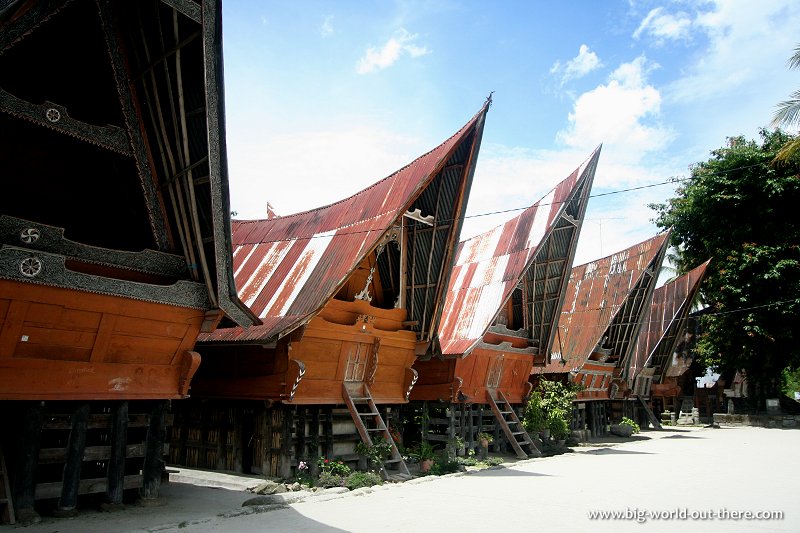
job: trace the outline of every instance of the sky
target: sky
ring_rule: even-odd
[[[316,208],[349,196],[392,173],[444,141],[470,119],[493,92],[461,238],[469,238],[502,223],[535,202],[582,163],[599,143],[603,146],[574,265],[604,257],[656,235],[655,213],[647,204],[665,202],[674,195],[673,177],[688,177],[691,165],[705,160],[730,137],[742,135],[756,140],[760,128],[768,126],[778,103],[800,87],[800,70],[788,70],[787,61],[800,41],[800,3],[796,0],[687,1],[659,2],[620,0],[556,2],[524,1],[269,1],[227,0],[223,5],[226,117],[231,205],[239,219],[265,218],[268,201],[279,216]]]

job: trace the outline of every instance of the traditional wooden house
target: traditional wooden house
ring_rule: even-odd
[[[578,395],[578,412],[575,429],[582,429],[587,422],[593,434],[603,434],[607,423],[609,400],[627,397],[629,393],[626,383],[630,362],[637,338],[650,304],[654,288],[668,244],[668,231],[607,257],[573,268],[571,273],[550,361],[546,366],[533,369],[532,382],[542,378],[572,382],[582,387]]]
[[[200,331],[212,331],[221,320],[246,326],[259,321],[236,295],[231,268],[230,224],[224,137],[220,5],[217,1],[185,2],[89,0],[54,2],[20,0],[2,3],[0,10],[0,164],[3,175],[0,224],[0,406],[5,429],[0,436],[0,453],[5,450],[16,509],[33,518],[34,500],[58,498],[58,513],[73,513],[80,493],[106,493],[108,503],[121,503],[124,489],[140,487],[145,498],[158,495],[167,400],[185,397],[201,357],[192,349]]]
[[[647,400],[652,410],[660,412],[666,409],[674,411],[679,397],[686,392],[679,381],[690,367],[691,359],[681,352],[680,346],[688,341],[689,332],[687,328],[692,305],[698,292],[710,261],[706,261],[702,265],[654,290],[651,306],[637,341],[629,372],[629,384],[635,396]]]
[[[503,225],[459,244],[456,262],[449,286],[440,329],[441,355],[420,357],[414,365],[420,379],[412,391],[411,399],[422,401],[423,439],[449,441],[457,437],[473,447],[480,432],[495,431],[495,447],[504,439],[521,458],[540,452],[522,427],[514,408],[523,402],[530,392],[529,376],[534,365],[544,365],[548,359],[557,321],[600,152],[599,146],[587,160],[539,201]],[[431,416],[429,401],[440,412],[442,405],[447,406],[445,415]],[[492,416],[496,424],[484,426],[483,411]],[[444,431],[431,427],[437,419],[444,421]]]
[[[377,436],[393,444],[379,406],[405,403],[418,375],[411,367],[417,355],[427,354],[438,348],[437,332],[455,248],[474,171],[489,102],[453,137],[388,177],[341,202],[290,216],[233,223],[235,277],[240,297],[264,323],[250,328],[223,328],[201,336],[198,348],[204,359],[191,390],[195,398],[214,398],[216,402],[186,403],[173,437],[173,463],[287,476],[301,459],[352,455],[354,441],[360,440],[370,447]],[[390,462],[406,473],[405,466],[394,444]],[[207,431],[209,418],[229,420],[221,429]],[[352,423],[342,425],[341,414],[351,417]]]

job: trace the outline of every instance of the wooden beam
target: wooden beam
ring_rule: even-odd
[[[153,173],[151,160],[145,143],[144,128],[140,119],[140,114],[135,96],[135,88],[127,71],[121,38],[115,25],[111,0],[97,0],[98,9],[118,92],[121,106],[134,157],[138,169],[145,202],[149,215],[155,242],[159,250],[168,250],[171,246],[165,215],[156,188],[156,179]]]
[[[165,4],[171,7],[177,11],[195,22],[200,23],[202,22],[201,6],[188,0],[160,0]]]
[[[147,434],[146,443],[145,457],[142,469],[142,486],[140,490],[140,497],[145,500],[156,500],[159,496],[161,477],[164,465],[163,459],[165,436],[165,415],[167,407],[167,402],[159,401],[150,416],[150,421]]]
[[[17,463],[17,469],[14,481],[14,493],[13,500],[18,512],[25,510],[35,515],[34,506],[36,491],[36,485],[35,481],[38,462],[41,435],[43,423],[43,402],[29,402],[22,416],[21,423],[18,427],[20,432],[17,457],[13,460]]]
[[[129,405],[127,401],[122,401],[117,405],[113,414],[110,452],[107,475],[106,499],[109,504],[118,505],[123,503],[123,498],[125,475],[125,461],[130,448],[126,446],[129,414]]]
[[[87,123],[70,117],[66,108],[46,100],[43,104],[36,104],[23,100],[0,88],[0,110],[18,118],[26,120],[43,127],[48,128],[128,157],[133,155],[125,132],[122,128],[112,125],[99,126]]]
[[[70,517],[76,515],[77,502],[86,437],[90,407],[88,402],[83,402],[72,416],[71,427],[66,450],[66,462],[64,466],[62,481],[62,488],[56,511],[56,517]]]
[[[40,0],[36,2],[12,2],[10,7],[0,10],[0,20],[7,17],[11,19],[3,25],[3,30],[0,34],[0,55],[24,38],[32,33],[42,24],[69,4],[72,0]],[[17,6],[24,8],[24,12],[15,17],[13,11]]]

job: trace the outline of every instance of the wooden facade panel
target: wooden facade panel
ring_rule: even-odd
[[[99,326],[101,318],[101,313],[81,309],[77,309],[62,305],[52,305],[33,302],[31,304],[26,317],[26,322],[34,326],[45,328],[57,327],[63,329],[86,331],[96,331]]]
[[[292,356],[309,364],[316,362],[338,362],[343,346],[343,342],[339,340],[310,338],[306,337],[299,343],[293,344],[292,349]]]
[[[454,370],[460,361],[451,359],[443,360],[433,358],[427,361],[415,361],[414,368],[419,373],[419,378],[416,386],[428,384],[433,384],[448,383],[452,382],[454,375]],[[414,389],[412,389],[412,399],[414,399]]]
[[[401,383],[389,382],[375,382],[370,388],[373,399],[376,403],[405,403],[405,392],[402,387]]]
[[[104,358],[105,362],[122,363],[146,363],[160,365],[169,365],[181,343],[179,339],[150,338],[142,336],[114,335],[109,342],[108,349]]]
[[[413,346],[405,348],[392,346],[382,342],[379,351],[379,360],[381,365],[410,367],[413,363],[415,359],[414,348]]]
[[[340,368],[339,361],[331,363],[329,362],[316,362],[312,364],[306,364],[306,372],[303,383],[306,380],[334,380],[339,372]]]
[[[95,332],[79,331],[57,327],[50,328],[32,327],[26,323],[22,330],[22,335],[28,337],[19,344],[30,345],[47,345],[62,346],[66,348],[76,348],[91,349],[94,344],[96,336]]]
[[[188,323],[180,323],[181,317],[179,313],[172,317],[173,321],[155,320],[137,317],[127,317],[123,320],[117,322],[114,329],[116,333],[131,335],[141,335],[145,331],[147,336],[167,338],[181,339],[185,336],[188,329],[196,317],[198,313],[187,312],[183,318]]]
[[[405,375],[406,366],[392,365],[392,366],[381,364],[380,363],[376,372],[374,380],[376,384],[380,382],[402,383]]]
[[[110,363],[88,363],[68,361],[33,359],[12,359],[0,361],[0,375],[14,376],[14,379],[0,380],[0,399],[26,399],[49,400],[78,399],[100,400],[137,399],[163,399],[184,397],[178,392],[183,370],[181,365],[164,366],[160,365]]]
[[[83,348],[58,344],[41,344],[26,342],[18,342],[13,351],[14,360],[36,359],[47,360],[54,360],[80,362],[87,362],[91,359],[92,348]]]
[[[295,396],[292,402],[294,404],[344,404],[344,399],[342,395],[342,382],[339,380],[329,379],[325,380],[304,378],[299,385]]]

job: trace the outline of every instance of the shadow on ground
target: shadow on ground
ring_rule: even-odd
[[[639,451],[627,450],[615,448],[603,448],[601,449],[588,451],[587,453],[594,455],[601,455],[624,454],[645,454],[650,455],[650,452],[643,452]]]
[[[479,471],[472,475],[477,475],[485,477],[552,477],[547,474],[543,474],[539,473],[522,471],[509,468],[500,468],[496,469],[491,469]]]

